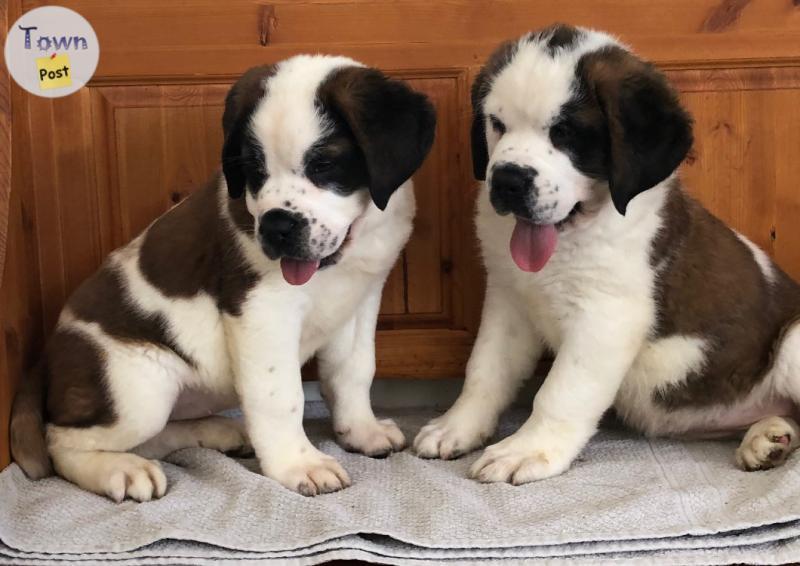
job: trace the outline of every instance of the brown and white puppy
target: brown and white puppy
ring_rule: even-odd
[[[374,335],[383,283],[410,234],[415,206],[410,176],[421,165],[433,141],[436,114],[426,97],[370,68],[343,57],[298,56],[272,66],[251,69],[230,89],[224,112],[223,174],[155,221],[131,243],[118,250],[68,300],[40,363],[24,382],[14,404],[11,427],[13,456],[30,477],[45,476],[53,466],[58,474],[84,488],[119,501],[127,497],[142,501],[165,494],[166,478],[155,459],[179,448],[198,445],[225,451],[241,449],[251,442],[265,475],[307,496],[334,491],[350,484],[343,467],[309,443],[303,429],[302,364],[315,354],[340,445],[376,457],[403,447],[403,433],[390,421],[377,421],[370,406],[369,391],[375,368]],[[247,432],[228,419],[208,416],[241,404]]]
[[[464,390],[452,409],[422,429],[415,441],[416,452],[425,457],[452,458],[478,447],[493,433],[499,416],[546,348],[556,352],[554,363],[535,399],[531,417],[515,434],[488,448],[471,469],[472,476],[483,481],[528,482],[564,472],[592,436],[603,413],[612,406],[626,422],[650,435],[716,435],[747,431],[736,455],[738,466],[749,471],[780,465],[800,441],[800,430],[793,419],[800,397],[800,288],[748,239],[727,227],[686,194],[675,172],[692,144],[691,120],[662,74],[607,34],[557,24],[503,45],[489,60],[474,84],[473,160],[476,178],[486,181],[478,198],[477,228],[489,277],[481,327],[468,367]]]

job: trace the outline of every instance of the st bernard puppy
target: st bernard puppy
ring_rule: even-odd
[[[156,459],[181,447],[200,446],[226,451],[253,447],[265,475],[304,495],[327,493],[346,487],[350,481],[343,467],[312,445],[303,430],[302,364],[316,354],[323,390],[331,409],[338,442],[345,448],[378,457],[403,448],[404,436],[393,422],[376,420],[370,405],[369,391],[375,368],[374,337],[383,283],[410,235],[415,207],[410,175],[421,165],[433,142],[436,114],[425,96],[377,71],[344,57],[298,56],[272,66],[250,69],[232,88],[226,99],[223,121],[222,175],[160,217],[132,242],[112,253],[99,271],[79,287],[66,304],[40,363],[23,383],[15,401],[11,425],[13,456],[27,474],[36,479],[54,471],[79,486],[112,499],[145,501],[164,495],[167,481]],[[239,404],[244,411],[246,427],[212,414]]]
[[[485,449],[470,471],[480,481],[520,484],[563,473],[595,432],[602,415],[612,406],[627,423],[649,435],[717,436],[746,431],[735,460],[745,471],[779,466],[800,441],[800,429],[793,418],[800,400],[800,288],[748,239],[726,226],[685,193],[676,171],[692,145],[691,119],[662,74],[605,33],[558,25],[500,46],[479,74],[473,89],[474,120],[472,135],[474,174],[485,182],[478,199],[477,227],[488,277],[481,328],[469,362],[463,391],[451,410],[424,427],[413,443],[420,456],[451,459],[481,446],[494,432],[499,415],[547,348],[555,353],[555,360],[533,404],[532,415],[515,434]]]

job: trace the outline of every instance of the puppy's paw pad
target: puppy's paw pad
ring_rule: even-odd
[[[746,471],[753,471],[766,470],[783,464],[794,449],[795,443],[791,426],[783,418],[775,417],[756,424],[747,432],[736,452],[736,463],[739,468]]]
[[[405,446],[406,442],[404,434],[391,419],[386,419],[338,427],[335,431],[337,440],[342,447],[351,452],[358,452],[371,457],[378,458],[386,457],[393,452],[401,451]]]
[[[446,460],[458,458],[482,446],[491,434],[490,430],[469,425],[465,423],[458,423],[444,417],[432,421],[421,429],[414,441],[414,450],[417,455],[423,458],[440,458]]]

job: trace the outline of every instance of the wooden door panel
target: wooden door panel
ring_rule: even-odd
[[[104,255],[99,234],[97,195],[95,189],[95,172],[90,101],[90,92],[85,89],[65,98],[47,99],[30,96],[24,97],[30,128],[22,140],[16,140],[20,155],[28,155],[30,168],[24,182],[30,184],[32,200],[29,204],[39,249],[38,255],[44,315],[44,328],[50,328],[55,322],[61,305],[74,288],[94,271]]]
[[[155,218],[204,183],[219,167],[219,157],[222,143],[221,118],[228,85],[205,85],[135,86],[96,88],[94,94],[97,150],[104,154],[104,165],[99,171],[98,190],[108,196],[110,238],[114,248],[131,240]]]
[[[766,69],[756,72],[750,69],[697,72],[691,71],[670,73],[672,79],[683,92],[682,97],[695,119],[695,144],[692,153],[683,168],[683,177],[689,190],[714,213],[727,223],[747,236],[776,259],[779,265],[796,279],[800,279],[800,257],[797,244],[800,240],[800,224],[797,220],[800,204],[800,119],[800,74],[796,69]]]

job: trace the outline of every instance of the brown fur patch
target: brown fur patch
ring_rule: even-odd
[[[708,340],[710,345],[703,370],[690,376],[683,382],[656,393],[653,398],[656,403],[669,410],[732,403],[744,397],[760,382],[771,367],[774,352],[785,329],[800,316],[800,287],[775,265],[776,281],[771,285],[763,275],[749,248],[728,227],[683,192],[677,183],[671,189],[663,209],[664,224],[653,244],[650,261],[659,272],[655,292],[658,308],[657,324],[653,330],[653,339],[677,334],[697,336]]]
[[[333,71],[318,87],[316,100],[340,132],[348,130],[363,156],[370,196],[377,207],[384,211],[392,194],[421,166],[433,143],[435,135],[436,115],[433,105],[425,95],[412,89],[404,82],[391,79],[376,69],[359,67],[343,67]],[[357,158],[351,165],[352,179],[361,179],[363,167]]]
[[[43,363],[39,363],[21,381],[12,406],[10,427],[10,446],[13,457],[29,478],[38,479],[52,475],[52,465],[47,448],[45,438],[45,418],[43,414],[42,400],[45,394],[46,370]]]
[[[88,322],[97,322],[105,333],[120,340],[156,344],[174,352],[190,365],[194,365],[189,356],[182,352],[171,335],[166,320],[162,315],[146,313],[137,308],[128,291],[121,274],[113,264],[106,262],[101,268],[81,285],[67,302],[67,306],[78,319]],[[53,351],[48,347],[48,353]]]
[[[47,382],[46,409],[47,421],[59,426],[81,427],[111,424],[117,419],[106,388],[104,356],[101,349],[79,331],[58,328],[48,342],[44,359]]]
[[[241,315],[241,305],[247,293],[258,282],[258,275],[248,266],[235,238],[235,232],[220,215],[217,193],[219,178],[215,177],[207,186],[188,197],[185,201],[162,216],[147,231],[140,251],[139,266],[145,278],[168,297],[190,298],[203,291],[214,297],[220,310],[228,314]],[[243,198],[229,202],[228,207],[238,228],[252,234],[253,221],[245,207]]]
[[[639,194],[666,179],[685,158],[692,144],[692,120],[680,103],[676,93],[663,74],[650,63],[642,60],[621,47],[609,46],[584,55],[579,62],[576,71],[585,91],[598,103],[606,119],[608,133],[606,146],[607,176],[613,202],[620,213],[624,214],[629,201]]]

